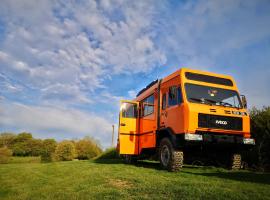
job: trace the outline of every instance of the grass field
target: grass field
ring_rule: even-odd
[[[270,174],[262,174],[245,171],[233,172],[218,168],[185,166],[182,172],[174,173],[170,173],[160,169],[158,163],[150,162],[141,162],[136,165],[126,165],[116,161],[78,161],[47,163],[29,163],[25,163],[21,162],[17,163],[13,160],[11,164],[4,164],[0,165],[0,199],[102,199],[253,199],[270,199]]]

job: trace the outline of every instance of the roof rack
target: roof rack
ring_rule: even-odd
[[[152,86],[158,82],[158,79],[157,79],[153,81],[144,88],[138,92],[139,93],[135,96],[137,97],[148,89]]]

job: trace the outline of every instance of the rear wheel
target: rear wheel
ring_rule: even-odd
[[[172,144],[168,138],[163,138],[160,144],[159,153],[159,157],[160,163],[163,169],[167,169],[169,171],[174,171],[172,172],[178,171],[182,168],[183,164],[183,151],[181,151],[174,149]]]
[[[127,164],[135,164],[137,162],[137,158],[133,157],[135,156],[129,155],[124,155],[124,162]]]
[[[233,154],[231,158],[231,164],[230,168],[233,170],[239,170],[241,167],[242,159],[240,154]]]

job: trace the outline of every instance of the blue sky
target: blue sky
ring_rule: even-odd
[[[164,77],[179,68],[186,67],[232,75],[236,79],[240,92],[247,95],[249,106],[261,107],[269,104],[270,96],[269,88],[270,66],[270,1],[264,0],[188,1],[163,1],[151,0],[133,1],[129,0],[71,1],[52,0],[37,2],[33,0],[2,0],[0,7],[0,132],[7,131],[19,132],[24,131],[32,132],[34,136],[42,138],[52,137],[59,140],[63,139],[78,138],[88,135],[98,138],[104,147],[110,146],[111,124],[117,124],[120,98],[131,99],[142,88],[154,79]]]

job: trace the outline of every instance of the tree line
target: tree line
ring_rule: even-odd
[[[84,159],[90,159],[102,153],[102,150],[98,142],[92,138],[86,137],[80,140],[66,140],[61,142],[57,142],[53,139],[46,139],[42,140],[33,138],[31,133],[26,133],[14,134],[12,133],[2,133],[0,136],[0,162],[10,155],[19,156],[41,156],[42,161],[63,160],[72,160],[73,158]],[[250,150],[243,153],[243,159],[248,166],[249,167],[257,169],[270,171],[270,106],[259,109],[255,108],[250,109],[251,127],[251,134],[257,144]]]
[[[270,171],[270,107],[268,106],[269,107],[264,107],[260,109],[254,107],[250,110],[251,126],[251,136],[255,139],[256,145],[249,151],[244,153],[244,160],[247,162],[248,166],[256,169]]]
[[[38,139],[33,137],[31,133],[24,132],[19,134],[9,133],[0,133],[0,163],[6,162],[10,156],[40,156],[42,161],[49,161],[58,160],[60,161],[71,160],[75,158],[80,159],[90,159],[97,156],[102,153],[101,147],[98,141],[90,137],[86,137],[82,139],[78,140],[66,140],[58,142],[54,139]]]

